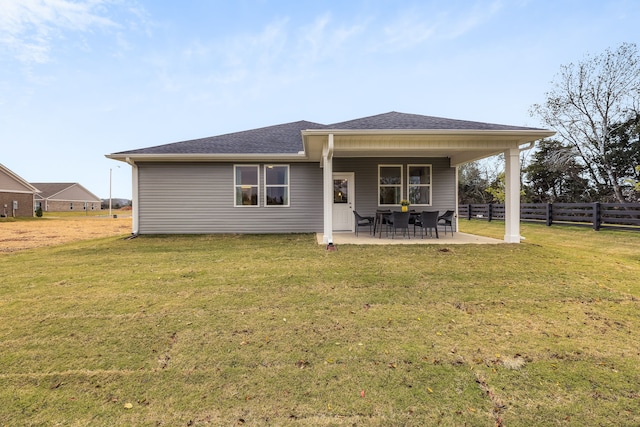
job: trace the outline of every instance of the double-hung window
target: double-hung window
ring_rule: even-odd
[[[234,165],[234,172],[235,204],[235,206],[258,206],[259,194],[259,165]]]
[[[407,193],[409,202],[413,205],[431,205],[431,165],[415,165],[409,164],[407,166],[408,184]]]
[[[265,165],[264,170],[265,196],[265,206],[289,206],[289,165]]]
[[[383,206],[386,205],[399,205],[402,197],[402,165],[379,165],[378,170],[379,182],[378,186],[379,200],[379,205]]]

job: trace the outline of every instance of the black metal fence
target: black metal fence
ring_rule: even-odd
[[[627,204],[613,203],[541,203],[537,204],[521,203],[520,215],[521,221],[531,221],[544,222],[548,227],[555,223],[561,224],[591,225],[595,231],[605,227],[613,227],[640,230],[640,203]],[[478,219],[490,221],[495,220],[505,220],[505,209],[504,204],[461,204],[458,208],[459,219]]]

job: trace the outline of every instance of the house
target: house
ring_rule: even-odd
[[[108,154],[107,158],[126,162],[132,166],[133,192],[133,234],[185,233],[245,233],[322,232],[325,244],[333,241],[333,232],[354,230],[353,210],[370,215],[380,208],[399,208],[401,199],[409,198],[415,210],[457,210],[457,166],[504,152],[506,165],[506,201],[505,242],[519,242],[520,150],[532,147],[535,141],[555,134],[550,130],[484,123],[393,112],[327,125],[305,121],[294,122],[234,133]]]
[[[36,187],[30,184],[19,176],[0,163],[0,216],[7,217],[30,217],[34,216],[34,197],[39,191]]]
[[[32,185],[38,188],[40,192],[35,198],[36,208],[41,207],[43,211],[50,212],[85,211],[99,211],[101,208],[101,199],[89,191],[84,187],[78,183],[32,183]]]

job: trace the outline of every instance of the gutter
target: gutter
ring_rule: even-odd
[[[468,129],[355,129],[351,130],[337,129],[311,129],[301,131],[303,135],[309,136],[316,135],[315,136],[332,134],[337,135],[449,135],[466,135],[507,136],[517,136],[521,137],[528,136],[536,136],[539,138],[542,136],[551,136],[556,133],[547,129],[535,129],[514,130],[490,130]]]
[[[188,162],[209,162],[216,161],[220,162],[237,161],[300,161],[309,160],[305,152],[301,151],[296,153],[262,153],[240,154],[214,154],[208,153],[186,154],[167,153],[165,154],[138,154],[116,153],[107,155],[104,157],[115,160],[123,161],[132,165],[136,162],[146,161],[147,162],[160,162],[164,161],[173,162],[177,162],[181,161]]]
[[[535,142],[537,141],[529,141],[526,146],[522,147],[519,147],[520,152],[525,151],[532,149],[535,145]]]

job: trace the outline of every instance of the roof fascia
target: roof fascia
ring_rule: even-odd
[[[338,135],[419,135],[442,136],[468,136],[473,135],[486,137],[491,136],[525,138],[532,137],[538,139],[554,135],[556,132],[547,129],[517,130],[478,130],[456,129],[356,129],[352,130],[340,129],[310,129],[301,131],[303,136],[319,136],[331,134]]]
[[[208,153],[200,154],[110,154],[104,156],[110,159],[131,163],[144,162],[218,162],[241,161],[258,161],[262,162],[269,161],[303,161],[308,160],[308,156],[302,151],[294,154],[290,153],[266,153],[236,154],[232,153],[228,154],[212,154]]]

